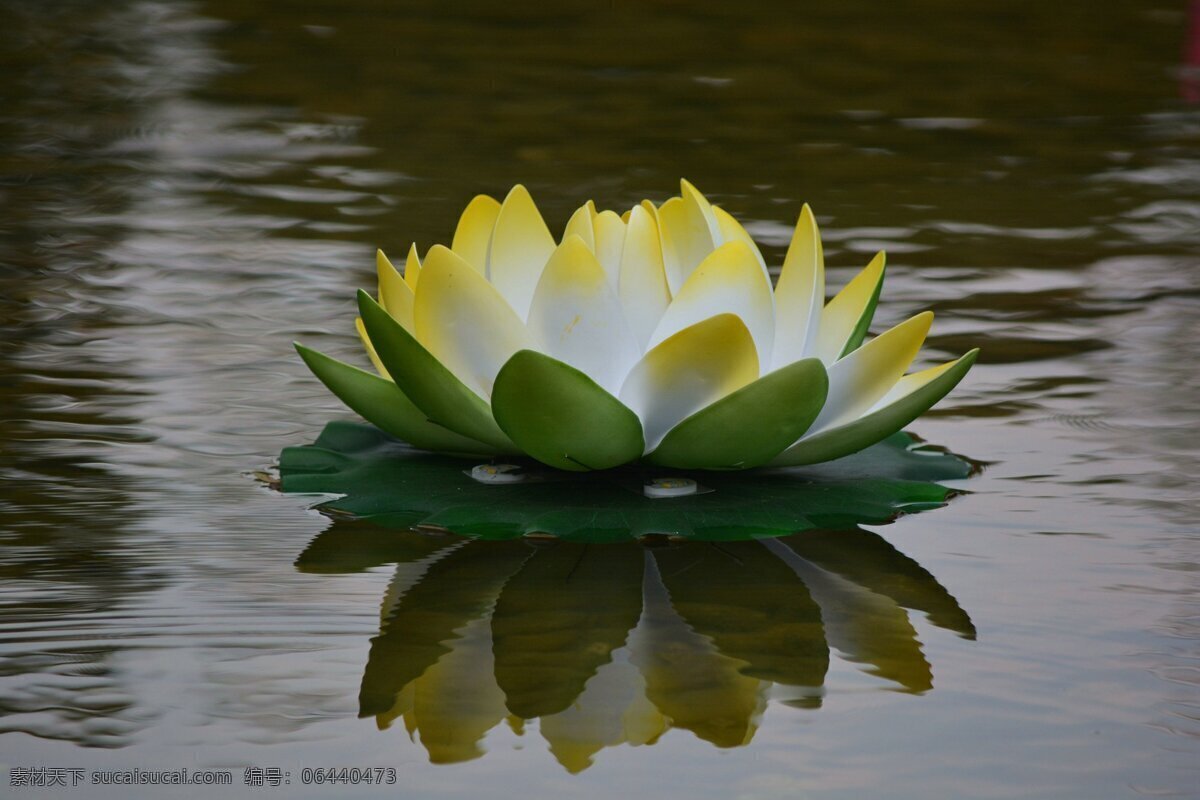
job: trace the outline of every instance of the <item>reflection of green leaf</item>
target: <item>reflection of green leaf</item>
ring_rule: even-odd
[[[759,542],[704,543],[693,547],[659,548],[653,552],[673,607],[692,629],[711,640],[724,655],[746,662],[743,674],[792,686],[821,687],[829,663],[820,610],[795,572]]]
[[[373,640],[370,656],[360,692],[360,715],[372,715],[390,711],[401,689],[420,676],[450,649],[458,631],[475,619],[487,614],[505,582],[531,553],[528,546],[520,542],[507,542],[488,548],[459,547],[433,563],[419,581],[403,595],[384,624],[380,635]]]
[[[766,703],[766,697],[770,684],[744,674],[743,663],[720,652],[711,641],[695,632],[673,610],[664,588],[655,575],[648,578],[645,594],[645,610],[639,625],[630,638],[631,659],[641,670],[645,683],[646,696],[675,727],[690,731],[700,738],[722,748],[742,746],[751,741]]]
[[[421,742],[428,752],[432,763],[455,763],[471,760],[484,754],[480,743],[485,733],[508,716],[503,694],[497,685],[493,673],[492,642],[487,618],[474,619],[461,629],[450,650],[416,680],[411,709],[406,716],[410,729],[419,733]]]
[[[928,571],[879,536],[860,529],[808,532],[778,540],[802,558],[824,569],[891,599],[903,607],[923,611],[934,625],[953,631],[967,638],[975,638],[975,628],[965,611]]]
[[[351,573],[390,563],[409,563],[419,561],[457,542],[446,537],[414,536],[393,536],[377,527],[339,520],[315,539],[297,559],[295,565],[298,571],[312,573]]]
[[[482,485],[465,474],[472,462],[414,451],[371,426],[333,421],[313,445],[284,449],[280,459],[280,486],[283,491],[345,495],[322,505],[325,510],[371,520],[386,527],[440,526],[465,535],[501,540],[539,531],[579,542],[618,541],[652,533],[674,534],[702,540],[727,540],[777,536],[803,530],[886,523],[898,514],[943,505],[951,491],[931,481],[965,477],[971,466],[954,456],[911,449],[912,438],[901,433],[855,456],[815,467],[747,472],[685,472],[634,467],[587,474],[541,471],[546,479],[506,485]],[[642,483],[651,476],[688,475],[710,491],[685,497],[652,500],[641,495]]]
[[[510,711],[522,717],[530,718],[563,711],[574,702],[597,669],[611,660],[611,652],[621,646],[640,616],[643,557],[639,547],[604,547],[564,542],[541,547],[508,582],[496,605],[492,623],[497,682],[504,691]]]
[[[553,754],[571,772],[587,769],[600,749],[621,744],[651,744],[669,728],[682,728],[722,748],[744,745],[753,737],[768,694],[792,706],[819,707],[830,648],[904,691],[920,693],[932,688],[932,670],[903,608],[924,609],[936,624],[963,633],[974,630],[967,615],[931,575],[876,534],[860,529],[812,531],[768,541],[692,542],[649,547],[629,541],[598,545],[568,542],[491,541],[339,522],[316,538],[297,562],[308,572],[346,571],[395,562],[398,568],[384,599],[381,633],[373,641],[363,679],[360,710],[386,728],[399,716],[438,764],[481,756],[483,736],[511,710],[510,725],[536,717]]]
[[[913,627],[904,611],[890,599],[821,569],[801,559],[796,559],[793,566],[821,608],[826,640],[849,661],[870,665],[868,672],[898,684],[909,692],[920,693],[932,687],[931,669],[922,652]]]

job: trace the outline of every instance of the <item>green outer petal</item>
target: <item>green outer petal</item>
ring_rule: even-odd
[[[876,309],[886,274],[886,265],[881,272],[870,299],[861,314],[839,358],[843,358],[861,346],[866,337]]]
[[[360,314],[378,355],[397,385],[430,420],[464,436],[484,442],[500,452],[513,453],[521,452],[497,426],[485,401],[469,389],[363,290],[358,295]]]
[[[646,459],[651,463],[683,469],[740,469],[760,466],[781,453],[807,431],[825,403],[828,387],[828,376],[819,358],[807,358],[795,362],[763,377],[691,415],[669,431],[660,444]]]
[[[378,427],[420,449],[469,454],[494,454],[497,449],[482,442],[462,436],[433,422],[392,382],[299,344],[295,343],[296,349],[308,367],[328,389],[352,410]]]
[[[771,462],[770,466],[791,466],[813,464],[839,458],[861,450],[886,438],[910,423],[939,401],[957,385],[977,359],[978,349],[973,349],[960,358],[953,366],[921,388],[893,403],[850,423],[818,434],[807,440],[796,443]]]
[[[499,426],[525,452],[549,466],[574,471],[611,468],[637,459],[642,455],[645,445],[640,421],[635,413],[582,372],[554,358],[529,350],[522,350],[512,356],[497,374],[492,397],[492,411]]]

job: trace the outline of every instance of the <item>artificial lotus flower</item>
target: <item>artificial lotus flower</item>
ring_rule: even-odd
[[[683,469],[731,469],[809,464],[835,459],[870,446],[904,427],[948,393],[972,366],[978,350],[941,365],[906,375],[930,328],[933,313],[923,312],[864,343],[882,285],[885,260],[882,252],[826,304],[823,255],[817,223],[805,204],[775,286],[757,245],[737,221],[683,180],[680,194],[657,206],[646,200],[620,216],[587,203],[574,212],[557,242],[524,186],[516,185],[501,203],[482,194],[468,203],[449,247],[434,245],[421,263],[414,244],[400,274],[381,251],[377,255],[379,302],[360,290],[358,328],[378,377],[297,344],[301,357],[328,388],[362,417],[421,450],[474,455],[526,454],[554,468],[579,471],[610,468],[637,461]]]

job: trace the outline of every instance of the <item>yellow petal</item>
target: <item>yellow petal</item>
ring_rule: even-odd
[[[460,218],[453,237],[451,249],[465,261],[480,272],[486,274],[487,258],[493,231],[501,206],[493,197],[478,194],[465,208]]]
[[[823,251],[818,226],[809,206],[805,204],[802,209],[775,289],[776,317],[776,335],[772,366],[777,369],[805,357],[815,354],[825,292]]]
[[[391,263],[382,250],[377,250],[377,262],[378,284],[380,303],[388,313],[408,331],[413,332],[413,305],[414,297],[413,290]]]
[[[881,252],[825,306],[821,314],[816,352],[808,352],[819,357],[827,364],[831,364],[839,358],[864,313],[877,299],[885,267],[885,253]]]
[[[527,328],[548,354],[584,372],[608,392],[615,394],[640,352],[625,319],[619,302],[600,263],[580,237],[571,234],[551,255],[534,294]]]
[[[590,250],[595,250],[595,236],[593,223],[594,209],[593,202],[589,201],[580,207],[572,214],[565,227],[562,239],[563,243],[572,235],[579,236]]]
[[[824,430],[849,422],[861,416],[889,393],[901,378],[917,354],[928,333],[933,317],[932,312],[925,311],[885,332],[830,366],[828,370],[829,386],[826,404],[804,438],[809,438]]]
[[[392,380],[390,375],[380,360],[368,335],[361,317],[356,317],[355,324],[358,333],[370,360],[375,368],[379,375],[388,380]]]
[[[603,211],[594,217],[595,235],[594,251],[608,278],[612,287],[617,288],[622,254],[626,232],[626,225],[614,211]]]
[[[416,244],[412,243],[404,267],[404,280],[414,293],[419,279],[421,265]]]
[[[681,179],[681,196],[688,205],[692,213],[699,212],[703,219],[709,233],[709,239],[715,247],[723,243],[720,226],[715,214],[714,208],[707,199],[695,186],[685,179]]]
[[[960,358],[904,376],[899,380],[887,394],[868,410],[869,413],[882,409],[919,390],[930,383],[963,360],[964,356]]]
[[[647,452],[653,451],[668,431],[685,418],[756,379],[759,375],[759,364],[753,338],[740,318],[732,314],[719,314],[677,332],[653,348],[634,366],[620,391],[619,399],[636,412],[643,424]]]
[[[414,305],[415,336],[424,347],[466,385],[485,399],[489,397],[496,375],[504,364],[516,351],[533,347],[533,342],[523,323],[496,288],[462,259],[441,245],[435,245],[427,255]]]
[[[526,318],[536,285],[546,262],[556,245],[548,228],[525,187],[517,184],[509,193],[500,209],[493,232],[487,272],[489,278],[522,321]]]
[[[643,205],[631,209],[622,255],[618,289],[627,322],[635,338],[640,352],[644,351],[654,330],[670,302],[670,294],[664,270],[661,242],[653,211],[647,211]]]
[[[708,256],[697,268],[679,290],[663,315],[649,341],[649,347],[654,347],[680,330],[717,314],[728,312],[738,315],[752,334],[757,350],[759,364],[769,365],[774,334],[773,300],[769,282],[749,249],[743,242],[735,241],[723,245]]]

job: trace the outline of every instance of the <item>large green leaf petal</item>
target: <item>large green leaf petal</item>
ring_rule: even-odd
[[[777,536],[808,529],[886,523],[898,514],[935,507],[946,502],[951,490],[931,481],[965,477],[972,467],[954,456],[911,451],[912,438],[902,433],[854,457],[814,467],[760,472],[723,472],[691,473],[634,466],[597,473],[572,473],[546,470],[531,462],[526,466],[536,474],[528,482],[505,485],[483,485],[470,478],[461,459],[418,452],[371,427],[348,422],[330,422],[315,445],[285,449],[280,458],[280,488],[285,492],[327,493],[345,495],[322,505],[323,509],[399,528],[433,524],[464,535],[500,540],[538,532],[581,542],[619,541],[654,533],[706,540],[744,539]],[[646,478],[681,475],[694,477],[708,492],[666,499],[649,499],[641,493]]]
[[[421,449],[443,452],[455,452],[467,454],[492,454],[500,451],[496,448],[476,440],[465,437],[431,421],[393,382],[296,343],[295,347],[308,367],[328,389],[352,410],[387,432]]]
[[[824,404],[828,387],[827,374],[819,358],[800,360],[764,376],[690,416],[675,426],[646,459],[653,463],[680,468],[705,469],[739,469],[760,466],[778,455],[807,431]]]
[[[430,420],[464,436],[484,442],[502,452],[520,452],[497,426],[485,401],[469,389],[364,291],[359,291],[358,298],[361,317],[379,357],[398,386]]]
[[[497,376],[492,397],[492,411],[501,429],[525,452],[549,466],[575,471],[611,468],[637,459],[642,455],[644,443],[641,425],[636,414],[582,372],[554,358],[529,350],[521,350],[506,363]]]
[[[772,461],[771,465],[788,466],[815,464],[840,458],[859,451],[895,433],[924,413],[953,389],[972,366],[979,351],[975,349],[967,353],[934,379],[917,390],[850,423],[833,428],[798,442]]]

